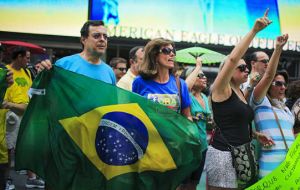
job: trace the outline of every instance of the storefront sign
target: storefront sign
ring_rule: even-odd
[[[138,27],[123,26],[119,25],[116,26],[110,25],[108,29],[109,36],[114,37],[121,37],[137,39],[151,39],[161,37],[169,39],[176,42],[183,42],[205,44],[209,44],[229,46],[233,46],[237,44],[242,38],[242,36],[232,35],[219,34],[182,31],[163,29],[146,28]],[[274,49],[276,41],[272,39],[259,38],[255,38],[250,45],[250,47],[265,49]],[[286,50],[296,51],[300,52],[300,42],[288,41],[286,45],[285,45],[283,49]]]

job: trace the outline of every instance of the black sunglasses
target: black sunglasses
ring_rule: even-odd
[[[196,76],[199,78],[205,78],[207,77],[203,74],[205,73],[200,73]]]
[[[256,62],[261,62],[265,64],[269,63],[269,60],[267,59],[264,59],[260,60],[256,60]]]
[[[127,70],[127,68],[115,68],[122,72],[126,72]]]
[[[166,55],[170,55],[170,54],[172,51],[175,56],[176,54],[176,50],[174,48],[170,48],[166,47],[161,49],[160,48],[159,52],[165,54]]]
[[[287,87],[287,84],[285,82],[281,81],[276,81],[272,82],[272,84],[273,86],[282,87],[282,86]]]
[[[248,68],[249,67],[245,64],[241,64],[243,65],[240,65],[236,68],[239,69],[240,72],[245,72]]]

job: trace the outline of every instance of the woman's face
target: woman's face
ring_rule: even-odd
[[[233,79],[236,83],[241,84],[247,81],[249,72],[249,70],[247,66],[247,65],[243,59],[241,59],[238,64],[238,66],[237,66],[233,75]]]
[[[207,77],[203,74],[205,73],[199,73],[197,76],[197,78],[194,84],[194,89],[200,89],[201,91],[207,88]]]
[[[281,75],[277,75],[273,80],[273,81],[270,87],[269,92],[270,97],[274,99],[279,99],[281,100],[285,98],[285,92],[287,87],[286,82],[283,76]]]
[[[175,53],[176,55],[175,50],[171,44],[169,45],[160,47],[160,51],[156,58],[156,61],[160,68],[164,68],[171,69],[174,67]]]

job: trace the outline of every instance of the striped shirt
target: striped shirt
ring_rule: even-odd
[[[270,173],[283,162],[287,153],[283,138],[271,107],[271,104],[268,98],[266,96],[260,103],[254,102],[252,95],[251,99],[250,104],[254,110],[255,114],[254,118],[256,129],[260,132],[267,135],[272,138],[275,143],[276,144],[269,148],[261,147],[261,154],[259,160],[259,166],[260,168],[259,175],[260,179]],[[273,110],[275,111],[277,115],[288,147],[294,142],[295,138],[293,133],[294,117],[290,110],[285,106],[283,110],[273,106]]]

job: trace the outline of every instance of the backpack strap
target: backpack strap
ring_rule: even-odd
[[[23,69],[28,77],[29,77],[32,82],[32,78],[30,72],[29,73],[26,67],[25,69]]]

